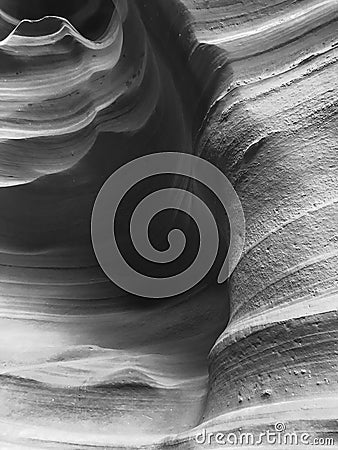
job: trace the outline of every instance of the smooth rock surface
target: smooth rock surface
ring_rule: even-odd
[[[34,1],[29,7],[18,0],[0,0],[0,449],[27,449],[200,448],[195,438],[201,431],[229,433],[239,429],[257,435],[282,421],[287,431],[334,438],[338,446],[337,341],[337,222],[337,199],[338,3],[334,0],[273,1],[179,0]],[[213,276],[191,292],[174,299],[160,301],[134,298],[120,290],[104,275],[94,256],[90,235],[90,221],[93,204],[102,184],[117,168],[136,157],[165,150],[199,154],[223,170],[233,184],[243,204],[247,226],[246,248],[229,284],[216,286]],[[226,219],[218,218],[226,235]]]

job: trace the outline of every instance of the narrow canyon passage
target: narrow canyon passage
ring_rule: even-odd
[[[0,0],[0,345],[0,445],[7,449],[158,448],[199,448],[195,438],[202,430],[225,433],[240,429],[257,435],[281,422],[289,432],[308,432],[313,437],[338,438],[337,407],[337,200],[338,182],[337,159],[337,32],[338,7],[335,1],[233,2],[218,0],[120,0],[77,2],[34,1],[30,6],[18,1]],[[91,240],[91,212],[101,186],[116,169],[142,155],[169,151],[192,153],[210,161],[228,177],[242,202],[246,221],[246,240],[243,255],[229,282],[217,286],[215,274],[228,245],[228,223],[212,202],[221,235],[221,250],[213,271],[196,288],[175,298],[162,300],[136,298],[122,291],[105,276],[95,257]],[[152,228],[154,240],[159,249],[165,249],[167,234],[173,224],[182,226],[190,240],[185,260],[174,267],[180,272],[195,256],[196,231],[187,219],[166,214]],[[146,186],[136,187],[135,198],[168,184],[193,191],[209,203],[210,198],[202,188],[179,177],[168,176],[164,181],[154,177]],[[119,228],[122,249],[132,258],[127,225]],[[122,219],[136,200],[121,208]]]
[[[205,107],[203,90],[184,61],[186,49],[180,47],[175,32],[168,33],[167,38],[174,51],[167,56],[164,52],[166,43],[157,41],[155,28],[148,36],[137,8],[127,2],[120,2],[102,39],[87,43],[60,18],[23,23],[1,44],[3,101],[0,127],[3,163],[0,170],[1,238],[1,317],[0,321],[1,407],[0,412],[4,442],[17,442],[13,429],[22,428],[24,442],[31,446],[31,439],[60,441],[60,446],[64,445],[62,434],[69,435],[69,440],[93,439],[99,431],[102,441],[120,440],[147,441],[189,429],[197,424],[203,413],[208,384],[208,353],[227,322],[229,305],[224,286],[199,287],[188,294],[164,301],[134,298],[119,289],[104,275],[95,258],[90,237],[90,221],[94,201],[103,183],[114,170],[135,157],[152,152],[170,151],[192,152],[194,139]],[[30,19],[62,14],[62,3],[41,3]],[[28,13],[23,5],[4,2],[3,11],[21,20]],[[65,3],[69,21],[78,9]],[[155,233],[159,234],[168,219],[164,217]],[[37,47],[33,38],[40,35],[44,38]],[[212,50],[207,51],[202,62],[212,58]],[[31,436],[25,434],[28,429],[34,430]],[[86,37],[86,30],[77,29]],[[163,25],[169,26],[163,16]]]

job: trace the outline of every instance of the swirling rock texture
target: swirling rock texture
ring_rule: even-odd
[[[197,448],[195,436],[203,430],[226,433],[236,430],[258,434],[283,421],[288,432],[307,432],[314,436],[338,437],[337,352],[337,110],[338,6],[335,0],[262,1],[194,0],[110,0],[33,1],[0,0],[0,249],[0,449]],[[140,155],[167,150],[190,152],[203,156],[224,171],[241,198],[248,226],[244,255],[227,286],[204,285],[178,298],[160,301],[138,299],[124,293],[105,277],[93,254],[90,236],[90,219],[94,200],[106,179],[117,168]]]

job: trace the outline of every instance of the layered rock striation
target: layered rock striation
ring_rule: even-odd
[[[199,444],[195,437],[205,431],[211,433],[249,432],[256,436],[282,422],[289,433],[308,433],[314,438],[331,437],[338,443],[337,390],[337,196],[338,184],[337,161],[337,32],[338,8],[335,0],[229,2],[225,0],[147,0],[35,1],[29,7],[16,0],[0,0],[0,440],[4,449],[161,448],[216,448],[216,442]],[[217,286],[212,275],[194,290],[170,300],[138,299],[120,290],[104,275],[95,257],[91,243],[90,224],[93,203],[104,182],[117,168],[141,155],[166,151],[189,152],[203,157],[218,166],[231,181],[241,199],[247,223],[246,242],[242,258],[228,284]],[[218,224],[227,233],[226,219],[219,217]],[[161,229],[172,220],[167,217],[159,224]],[[186,183],[169,177],[168,183]],[[152,188],[162,185],[155,179]]]

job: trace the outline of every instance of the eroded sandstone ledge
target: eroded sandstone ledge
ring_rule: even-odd
[[[307,432],[314,436],[337,436],[337,116],[337,5],[335,1],[238,2],[177,0],[139,1],[86,1],[80,14],[75,2],[36,2],[34,16],[17,2],[0,1],[0,167],[1,241],[0,352],[0,448],[132,448],[199,447],[194,438],[201,430],[229,432],[239,429],[258,434],[280,421],[286,424],[288,432]],[[195,152],[221,168],[234,185],[242,201],[247,223],[246,248],[229,286],[207,286],[176,299],[162,302],[135,299],[116,288],[102,273],[93,254],[90,238],[90,217],[93,203],[102,184],[117,167],[142,154],[169,150]]]

